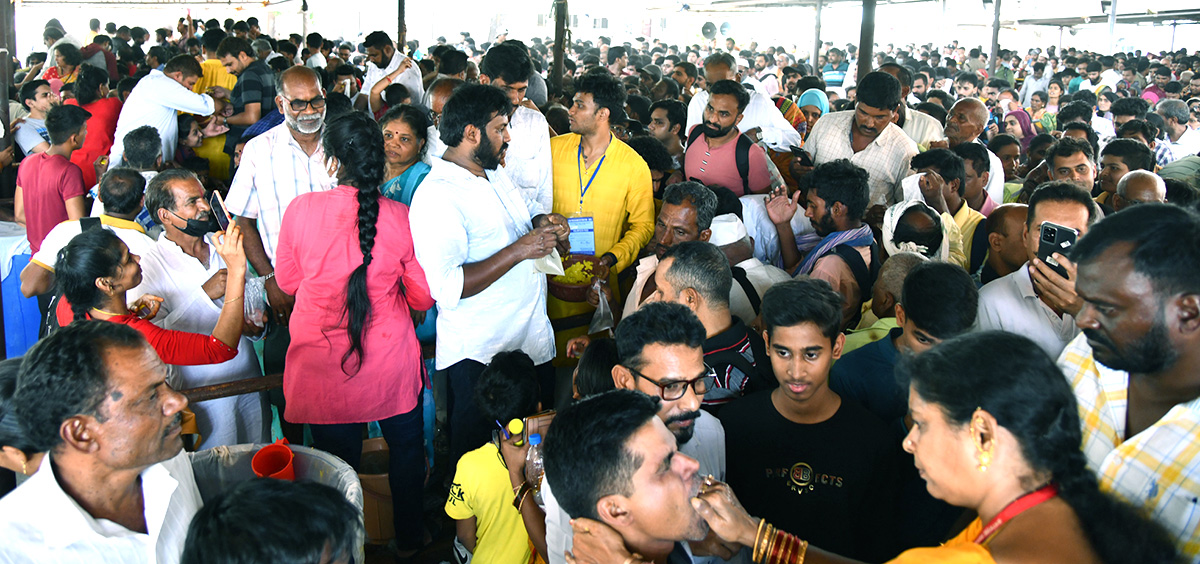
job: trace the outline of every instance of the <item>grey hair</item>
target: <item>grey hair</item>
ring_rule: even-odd
[[[1127,197],[1127,186],[1130,181],[1142,178],[1151,178],[1155,185],[1157,193],[1165,196],[1166,192],[1166,187],[1164,179],[1158,175],[1145,170],[1135,170],[1126,174],[1118,181],[1116,193],[1123,197]]]
[[[1188,106],[1183,100],[1167,99],[1159,102],[1156,108],[1156,112],[1160,114],[1165,119],[1174,118],[1179,124],[1186,124],[1190,118],[1190,114]]]
[[[663,204],[681,205],[688,199],[696,209],[698,230],[703,231],[709,229],[718,205],[717,197],[712,190],[699,182],[691,181],[684,181],[669,186],[664,190]]]
[[[898,302],[902,293],[904,281],[910,271],[918,265],[930,260],[923,255],[912,252],[903,252],[890,255],[880,268],[876,284],[884,291],[893,296]]]
[[[270,42],[268,40],[260,38],[255,40],[251,42],[251,46],[256,52],[265,51],[270,51],[272,50]]]
[[[688,241],[674,246],[662,259],[673,258],[673,263],[664,275],[667,282],[678,291],[681,289],[692,288],[707,302],[719,308],[728,309],[733,280],[730,266],[724,253],[713,244],[702,241]]]

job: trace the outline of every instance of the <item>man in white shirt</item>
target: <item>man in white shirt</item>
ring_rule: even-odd
[[[1023,335],[1034,341],[1054,359],[1078,333],[1074,316],[1081,310],[1083,302],[1075,292],[1074,265],[1062,254],[1051,255],[1071,276],[1064,277],[1037,258],[1043,224],[1051,223],[1064,228],[1075,230],[1080,238],[1086,234],[1090,225],[1097,221],[1099,212],[1089,193],[1069,182],[1053,181],[1041,185],[1031,196],[1028,203],[1028,215],[1023,236],[1029,262],[1016,271],[989,283],[980,290],[977,323],[981,330],[1001,330]]]
[[[946,139],[946,148],[952,149],[962,143],[971,142],[984,143],[978,139],[987,127],[989,113],[986,106],[977,98],[967,97],[959,100],[951,108],[947,116],[944,131]],[[989,179],[985,189],[994,202],[1004,202],[1004,173],[1003,164],[999,157],[989,151],[988,153],[990,162]]]
[[[904,132],[911,139],[921,148],[928,149],[933,142],[940,141],[945,139],[943,127],[935,118],[923,112],[911,111],[903,101],[897,108],[895,122]],[[906,101],[912,92],[913,76],[908,68],[895,63],[888,62],[881,66],[878,70],[888,73],[900,81],[902,97]]]
[[[154,70],[140,80],[131,92],[122,107],[115,132],[114,143],[110,153],[109,164],[110,168],[116,167],[123,155],[123,138],[131,131],[146,124],[158,130],[161,139],[163,155],[175,155],[178,138],[178,112],[192,113],[201,116],[216,115],[223,112],[225,103],[206,94],[193,93],[192,88],[203,74],[200,64],[191,55],[179,55],[169,60],[162,71]],[[213,117],[218,120],[225,118]]]
[[[324,37],[320,34],[315,32],[307,35],[305,39],[305,45],[309,51],[310,55],[305,62],[305,66],[314,69],[324,69],[328,66],[328,62],[322,51],[324,44]]]
[[[523,193],[525,197],[538,202],[545,211],[553,208],[553,184],[548,122],[541,112],[523,105],[528,84],[528,78],[533,72],[533,66],[526,49],[518,42],[510,40],[492,47],[487,53],[480,64],[479,83],[500,88],[508,95],[513,109],[509,119],[510,145],[503,163],[504,169],[510,179]]]
[[[384,31],[375,31],[366,36],[365,42],[367,61],[362,87],[353,99],[356,109],[364,109],[368,108],[369,94],[376,83],[398,69],[406,57],[402,54],[398,54],[390,37]],[[415,104],[419,102],[424,86],[419,65],[413,64],[403,72],[395,82],[405,86]]]
[[[1030,107],[1033,94],[1040,91],[1046,91],[1052,78],[1052,73],[1046,70],[1046,63],[1039,62],[1033,64],[1032,69],[1033,73],[1026,76],[1019,92],[1019,99],[1022,107],[1026,108]]]
[[[730,311],[746,323],[751,323],[761,311],[761,298],[773,284],[791,279],[790,275],[778,267],[764,263],[754,256],[754,243],[748,235],[746,227],[734,213],[714,217],[711,226],[711,236],[709,241],[720,248],[731,265],[734,283],[730,293]]]
[[[546,213],[536,201],[525,198],[500,167],[508,144],[507,121],[511,110],[508,96],[495,87],[466,84],[453,93],[443,109],[440,128],[447,147],[441,159],[433,159],[432,168],[412,202],[410,218],[417,259],[423,267],[438,308],[436,368],[447,372],[450,388],[449,415],[452,466],[457,458],[489,441],[495,422],[484,422],[473,400],[474,383],[488,362],[499,351],[522,350],[537,364],[541,381],[553,377],[554,336],[546,311],[547,278],[534,261],[549,256],[561,244],[565,252],[568,232],[563,216]]]
[[[155,247],[142,256],[143,283],[138,287],[145,293],[163,298],[155,323],[166,329],[209,335],[217,324],[224,299],[227,272],[214,244],[209,241],[209,234],[220,229],[213,212],[206,200],[204,189],[196,175],[185,169],[168,169],[155,177],[146,188],[146,205],[157,222],[165,228]],[[201,402],[192,406],[202,439],[197,449],[206,449],[218,446],[269,442],[270,415],[266,410],[265,393],[250,393]],[[237,357],[218,364],[175,367],[174,389],[187,389],[242,380],[263,375],[250,339],[244,337],[239,341]],[[254,323],[264,319],[246,321],[244,333],[255,337],[263,330]]]
[[[1181,100],[1168,99],[1159,102],[1155,110],[1166,123],[1165,132],[1168,136],[1167,143],[1176,159],[1195,155],[1200,152],[1200,131],[1193,129],[1189,126],[1190,113],[1187,104]]]
[[[33,347],[26,355],[14,399],[16,413],[35,451],[48,452],[34,476],[0,501],[0,560],[8,562],[115,562],[173,564],[179,563],[190,520],[202,504],[189,459],[180,440],[182,413],[189,401],[166,384],[167,369],[141,333],[127,326],[104,321],[84,321],[59,329]]]
[[[129,248],[131,254],[142,256],[154,246],[154,241],[135,220],[142,207],[143,197],[146,181],[137,171],[127,168],[117,168],[107,172],[102,178],[100,184],[100,197],[109,203],[108,209],[97,218],[67,221],[56,226],[47,234],[38,252],[34,254],[30,262],[21,273],[21,291],[27,297],[45,294],[53,289],[55,281],[54,269],[56,265],[58,252],[85,229],[84,222],[89,219],[112,230]],[[130,291],[128,298],[133,299],[145,292],[140,284],[135,291]]]
[[[851,111],[835,112],[819,118],[804,146],[815,166],[843,158],[868,172],[870,189],[868,207],[890,205],[902,200],[901,180],[910,174],[910,159],[919,152],[917,146],[894,122],[896,112],[901,103],[901,83],[888,73],[876,71],[862,78],[858,87],[856,109]]]
[[[767,96],[756,91],[751,94],[750,102],[743,112],[743,118],[738,124],[739,130],[748,135],[757,142],[761,142],[773,150],[783,152],[789,151],[791,147],[800,147],[803,143],[800,134],[784,117]],[[710,85],[722,80],[737,80],[736,63],[732,56],[726,53],[717,53],[708,57],[705,61],[706,84]],[[689,131],[703,121],[703,114],[709,98],[707,90],[696,93],[689,102],[687,124],[684,130]]]

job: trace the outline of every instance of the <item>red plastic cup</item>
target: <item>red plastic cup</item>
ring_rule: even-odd
[[[280,479],[294,482],[295,476],[293,465],[294,454],[288,446],[287,438],[283,438],[270,445],[263,447],[252,457],[251,466],[256,476]]]

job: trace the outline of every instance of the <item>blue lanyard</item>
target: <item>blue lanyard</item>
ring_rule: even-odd
[[[598,173],[606,157],[605,153],[597,163],[596,167],[586,185],[583,184],[582,173],[584,168],[582,162],[583,151],[582,150],[582,137],[578,149],[577,166],[580,189],[579,211],[582,211],[584,197]],[[612,135],[610,132],[610,146],[612,141]]]

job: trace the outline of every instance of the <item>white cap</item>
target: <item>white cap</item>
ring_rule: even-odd
[[[735,243],[747,237],[747,231],[741,220],[734,214],[730,213],[714,217],[710,225],[711,233],[709,242],[719,247]]]
[[[736,58],[736,64],[740,67],[744,67],[748,68],[752,66],[753,65],[750,65],[747,59],[741,57],[737,57],[739,58]]]

